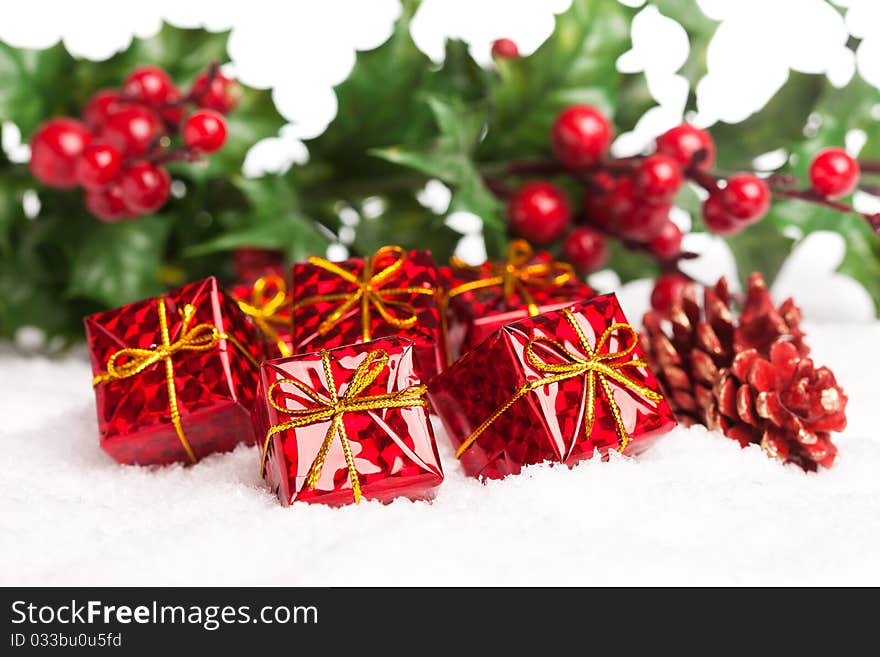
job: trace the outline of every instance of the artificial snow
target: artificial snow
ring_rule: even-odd
[[[574,468],[533,466],[520,475],[484,485],[463,475],[439,426],[437,434],[447,478],[433,503],[399,500],[387,506],[369,502],[337,509],[300,503],[284,509],[260,481],[258,449],[241,446],[231,453],[211,455],[195,466],[135,467],[118,465],[99,448],[89,365],[81,352],[57,360],[17,355],[8,347],[0,349],[0,457],[3,475],[0,485],[0,585],[433,585],[808,584],[880,584],[880,520],[880,446],[876,416],[880,323],[808,325],[815,361],[832,366],[849,396],[849,427],[838,439],[841,459],[833,469],[810,475],[770,460],[756,447],[742,449],[732,440],[700,428],[674,430],[641,457],[588,461]]]

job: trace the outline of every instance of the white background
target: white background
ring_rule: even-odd
[[[818,235],[807,240],[777,283],[776,293],[794,292],[812,320],[807,327],[817,362],[831,366],[849,394],[849,428],[837,439],[842,459],[832,470],[813,476],[769,460],[756,446],[744,450],[720,434],[680,427],[638,460],[590,461],[572,469],[535,466],[518,476],[484,486],[462,474],[441,431],[437,435],[447,479],[432,505],[399,500],[385,507],[371,502],[338,510],[301,504],[282,509],[258,477],[259,451],[241,446],[231,454],[212,455],[194,467],[137,468],[119,466],[98,448],[89,366],[83,353],[56,360],[18,355],[9,345],[0,348],[0,584],[184,585],[513,584],[880,584],[880,493],[877,482],[880,454],[875,415],[880,332],[865,294],[855,284],[831,273],[843,253],[839,238]],[[381,44],[399,10],[395,0],[277,3],[251,2],[50,3],[32,0],[1,16],[0,38],[16,45],[48,46],[61,36],[74,53],[103,58],[126,46],[132,34],[152,34],[162,16],[179,25],[233,28],[230,50],[237,74],[248,84],[274,87],[279,108],[292,123],[279,138],[262,144],[249,164],[255,170],[281,167],[307,155],[299,139],[320,133],[337,108],[331,86],[346,77],[357,49]],[[878,85],[880,2],[851,2],[846,24],[820,0],[703,1],[698,4],[723,22],[709,53],[709,76],[699,87],[699,123],[741,119],[760,106],[784,80],[790,68],[827,74],[843,84],[855,69]],[[552,17],[566,2],[498,2],[426,0],[413,28],[418,45],[437,58],[445,35],[466,37],[482,62],[494,37],[510,36],[529,52],[552,30]],[[615,147],[638,150],[652,136],[680,120],[685,90],[674,73],[687,53],[681,30],[649,8],[633,23],[635,49],[620,61],[629,71],[645,67],[659,107]],[[716,241],[700,266],[707,277],[732,268],[729,253]],[[627,285],[620,297],[631,319],[640,316],[649,283]],[[841,48],[848,30],[865,38],[856,61]]]

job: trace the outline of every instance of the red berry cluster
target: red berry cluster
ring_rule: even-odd
[[[154,212],[164,205],[170,193],[170,176],[162,164],[173,160],[191,160],[201,154],[216,152],[226,140],[226,123],[223,115],[233,109],[238,101],[239,86],[212,66],[196,78],[187,94],[182,94],[165,71],[157,66],[143,66],[134,70],[125,80],[121,89],[103,89],[94,94],[84,109],[82,121],[66,117],[50,119],[40,126],[31,139],[30,170],[36,178],[50,187],[68,189],[80,186],[85,189],[85,206],[95,217],[107,222],[115,222]],[[170,151],[171,135],[181,134],[184,147]]]
[[[653,155],[619,159],[607,157],[614,134],[610,121],[599,109],[585,105],[574,105],[561,110],[550,129],[550,142],[556,161],[523,162],[512,164],[507,172],[519,176],[535,173],[567,174],[584,191],[580,211],[574,212],[571,201],[561,187],[547,180],[529,180],[508,193],[507,212],[511,232],[541,246],[565,237],[562,248],[566,259],[584,273],[601,269],[608,257],[607,238],[616,238],[630,248],[647,252],[660,261],[664,273],[657,281],[651,301],[657,311],[665,313],[687,283],[686,277],[678,271],[677,261],[689,255],[681,253],[682,231],[669,217],[674,197],[686,179],[702,187],[709,193],[701,209],[706,228],[721,235],[733,235],[766,216],[775,187],[771,189],[771,181],[743,171],[721,179],[710,172],[715,160],[715,144],[707,131],[687,124],[676,126],[657,138]],[[788,192],[787,197],[826,201],[850,194],[859,182],[859,165],[842,149],[823,150],[814,160],[809,171],[813,189],[802,192]]]

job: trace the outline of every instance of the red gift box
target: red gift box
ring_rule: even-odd
[[[443,477],[433,432],[426,411],[425,388],[421,383],[414,361],[414,347],[408,339],[388,338],[263,363],[254,420],[259,436],[264,437],[262,473],[283,504],[290,505],[296,500],[340,505],[359,501],[361,496],[387,503],[399,495],[414,499],[430,499]]]
[[[292,355],[291,336],[292,302],[286,281],[280,273],[267,272],[250,282],[236,285],[229,291],[242,311],[265,336],[269,344],[271,357],[284,357]]]
[[[570,265],[556,261],[546,252],[535,253],[525,240],[514,240],[509,247],[506,261],[490,261],[478,266],[470,266],[456,258],[452,258],[447,296],[452,316],[449,320],[449,332],[453,355],[471,350],[505,324],[560,308],[591,298],[595,293],[590,287],[577,279]]]
[[[524,465],[550,461],[572,464],[592,456],[596,449],[602,455],[612,448],[631,455],[644,450],[657,436],[675,426],[675,420],[642,356],[635,331],[627,322],[614,295],[604,295],[580,304],[508,324],[431,381],[429,398],[454,444],[463,467],[468,475],[495,479],[518,473]]]
[[[84,321],[92,363],[101,446],[119,462],[130,464],[165,464],[178,461],[193,462],[211,452],[231,450],[238,442],[255,442],[250,416],[253,406],[259,366],[265,352],[263,339],[212,277],[161,296],[86,317]]]
[[[336,263],[315,256],[293,266],[293,310],[292,343],[294,353],[303,353],[367,341],[382,337],[401,336],[413,342],[420,373],[427,381],[446,364],[445,341],[438,302],[439,298],[437,267],[429,251],[407,251],[395,246],[385,246],[369,259],[353,258]]]

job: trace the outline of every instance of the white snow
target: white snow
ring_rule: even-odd
[[[335,510],[315,504],[282,508],[259,480],[257,448],[240,447],[231,454],[215,455],[192,467],[145,468],[120,466],[99,449],[88,365],[83,352],[56,360],[16,355],[9,346],[0,348],[0,466],[0,585],[200,585],[706,584],[880,584],[880,523],[880,442],[876,428],[876,365],[880,350],[880,323],[808,325],[816,359],[834,368],[850,397],[848,430],[837,440],[842,455],[835,469],[809,475],[769,460],[757,447],[741,450],[735,442],[702,429],[677,429],[640,458],[585,463],[574,468],[535,466],[520,476],[484,485],[463,476],[441,431],[437,432],[447,478],[433,503],[367,503]]]

